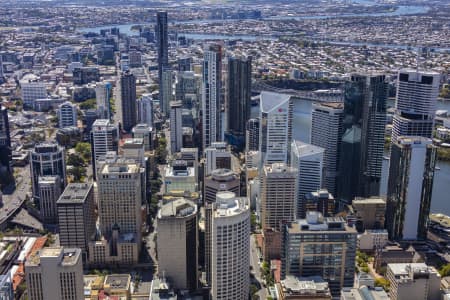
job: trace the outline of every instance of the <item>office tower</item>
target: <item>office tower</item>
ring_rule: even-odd
[[[5,168],[8,174],[12,175],[12,166],[11,168],[12,160],[12,153],[11,144],[10,131],[8,115],[8,111],[4,106],[3,108],[0,102],[0,168]]]
[[[428,266],[424,263],[396,263],[392,264],[388,264],[386,276],[390,284],[388,295],[390,300],[400,300],[404,299],[417,300],[438,300],[442,299],[440,289],[441,277],[436,269]]]
[[[128,71],[123,73],[122,74],[120,80],[121,110],[121,118],[122,130],[127,132],[131,131],[132,127],[136,125],[137,114],[136,113],[136,79],[134,75]]]
[[[384,145],[384,139],[386,119],[387,83],[384,75],[365,75],[353,74],[350,81],[345,84],[343,131],[341,141],[341,145],[339,169],[340,169],[337,192],[339,201],[341,206],[350,203],[356,197],[367,197],[379,195]]]
[[[169,166],[165,168],[164,178],[165,184],[165,193],[168,193],[172,191],[183,191],[196,192],[198,189],[198,181],[196,171],[194,167],[188,166],[187,162],[183,160],[173,160]]]
[[[168,39],[168,17],[167,12],[163,11],[157,12],[156,21],[155,31],[157,51],[158,57],[157,55],[158,63],[158,71],[159,85],[162,81],[162,72],[164,68],[168,66],[168,46],[169,48]]]
[[[34,109],[34,104],[35,100],[39,99],[43,99],[47,98],[47,93],[45,85],[43,82],[35,81],[21,81],[20,84],[23,104],[24,108],[29,108]]]
[[[295,220],[296,216],[297,182],[297,177],[298,173],[297,169],[290,167],[283,163],[276,163],[264,166],[262,174],[261,183],[261,224],[263,229],[269,228],[280,229],[281,222],[291,222]]]
[[[384,228],[386,212],[386,200],[382,198],[376,197],[369,198],[357,198],[352,201],[351,210],[349,214],[355,217],[356,221],[355,228],[360,232],[364,232],[364,230],[371,230],[382,229]]]
[[[46,247],[31,255],[25,262],[25,270],[28,296],[30,300],[58,299],[63,300],[78,300],[84,298],[83,265],[82,264],[81,250],[76,248],[52,247]]]
[[[6,275],[0,275],[0,299],[5,300],[14,300],[14,293],[11,275],[9,273]],[[1,66],[1,54],[0,56],[0,68]]]
[[[435,165],[437,157],[436,154],[436,147],[432,145],[431,139],[420,137],[398,137],[396,142],[392,143],[387,196],[388,200],[387,205],[387,218],[386,223],[390,239],[401,240],[407,240],[426,239],[432,192]]]
[[[211,172],[211,175],[204,178],[204,196],[203,198],[205,203],[213,203],[216,199],[216,194],[221,191],[230,191],[234,193],[238,196],[240,196],[240,179],[239,175],[232,171],[228,169],[217,169]]]
[[[100,79],[100,75],[99,68],[97,67],[77,67],[79,68],[74,68],[73,73],[73,83],[76,85],[81,85],[99,81]]]
[[[203,150],[210,146],[214,142],[221,141],[223,132],[222,131],[221,108],[222,109],[221,103],[222,63],[222,47],[218,44],[210,44],[204,51],[202,87],[202,128]]]
[[[160,83],[160,105],[161,111],[165,116],[169,116],[170,112],[170,103],[173,99],[173,72],[170,68],[166,67],[167,68],[163,68],[162,75],[162,80]]]
[[[94,197],[94,189],[92,183],[69,183],[66,188],[56,203],[59,223],[59,237],[60,245],[66,247],[72,247],[81,249],[84,261],[87,261],[88,241],[92,239],[96,232],[96,221]]]
[[[335,200],[332,194],[325,189],[320,189],[313,192],[306,193],[304,196],[305,214],[306,217],[306,212],[311,211],[317,211],[321,213],[325,217],[333,217],[335,210]]]
[[[185,71],[183,72],[179,72],[176,74],[175,95],[175,99],[178,101],[182,101],[183,105],[183,108],[188,109],[192,109],[197,106],[197,102],[199,101],[200,89],[200,76],[196,75],[193,71]]]
[[[342,125],[344,113],[344,104],[340,102],[323,102],[321,103],[313,103],[312,108],[311,144],[325,149],[323,164],[323,185],[328,191],[334,195],[336,195],[336,184],[338,173],[338,169],[339,153],[341,146]]]
[[[182,72],[191,71],[191,66],[193,61],[192,57],[188,56],[186,57],[182,57],[178,59],[178,72]]]
[[[114,240],[115,237],[113,233],[117,229],[121,235],[127,234],[134,237],[134,242],[140,244],[141,238],[142,215],[141,210],[142,197],[141,182],[141,175],[142,169],[138,164],[125,161],[110,163],[103,165],[97,176],[98,192],[99,197],[98,202],[98,210],[101,232],[108,239]]]
[[[308,212],[306,218],[290,224],[286,224],[283,229],[283,248],[281,276],[283,280],[287,275],[304,276],[321,276],[324,280],[328,282],[331,292],[334,297],[339,296],[340,292],[343,287],[353,287],[354,281],[357,233],[355,229],[346,225],[345,219],[339,217],[325,218],[318,212]]]
[[[61,185],[61,178],[57,175],[55,176],[39,176],[38,180],[40,213],[42,221],[45,223],[56,224],[58,219],[56,203],[58,199],[62,192]]]
[[[262,164],[281,163],[287,163],[289,159],[290,150],[292,139],[292,129],[293,101],[290,95],[262,91],[260,97],[260,119],[259,150],[261,153],[261,160]]]
[[[170,104],[170,137],[171,153],[173,154],[179,151],[183,147],[183,143],[182,136],[183,135],[182,128],[182,105],[181,101],[172,101]]]
[[[66,183],[66,170],[64,150],[63,148],[54,143],[43,143],[35,146],[35,147],[31,152],[31,161],[30,166],[31,170],[32,190],[32,195],[37,204],[40,198],[39,190],[39,176],[54,176],[59,175],[61,183],[61,190],[63,190]]]
[[[157,217],[157,226],[158,230],[157,239],[158,269],[160,275],[164,274],[164,276],[171,284],[174,288],[184,290],[196,290],[198,279],[197,271],[198,267],[198,212],[196,204],[189,200],[183,198],[179,198],[163,205],[159,211]]]
[[[428,138],[432,138],[432,133],[434,126],[434,120],[436,108],[436,103],[439,92],[440,80],[440,73],[421,71],[410,69],[404,69],[399,71],[397,81],[397,90],[395,112],[393,119],[392,140],[393,144],[399,136],[420,136]]]
[[[110,100],[112,87],[110,83],[108,82],[98,82],[100,83],[96,83],[95,90],[96,97],[97,113],[99,119],[111,119],[111,109]]]
[[[58,110],[58,118],[59,128],[63,128],[68,127],[77,126],[77,106],[68,101],[65,102],[59,105]]]
[[[250,242],[250,210],[247,198],[237,198],[233,192],[219,192],[217,196],[216,204],[212,214],[211,225],[212,238],[211,243],[211,293],[212,299],[247,299],[249,290]]]
[[[135,138],[142,138],[144,143],[144,147],[145,151],[150,151],[154,149],[154,143],[153,139],[154,133],[153,128],[149,125],[145,123],[140,123],[142,124],[137,124],[132,130],[132,137]]]
[[[145,162],[146,158],[145,155],[144,142],[142,138],[127,138],[122,140],[122,144],[119,151],[123,158],[128,159],[132,159],[136,162],[141,164],[142,167],[145,167]]]
[[[228,128],[229,140],[232,145],[236,146],[240,149],[244,148],[246,128],[246,123],[250,117],[251,111],[251,88],[252,58],[250,57],[245,58],[235,57],[230,57],[228,60],[227,89],[227,103],[228,109],[227,113],[228,121]]]
[[[3,62],[3,58],[1,54],[0,56],[0,83],[3,83],[4,81],[4,77]]]
[[[129,51],[128,55],[129,61],[129,67],[132,68],[137,68],[142,66],[142,57],[141,52],[137,51]]]
[[[227,144],[224,142],[214,142],[208,148],[204,149],[205,156],[205,160],[204,175],[206,176],[210,175],[213,170],[221,168],[232,169],[231,163],[232,161],[231,156],[231,152],[227,148]]]
[[[253,118],[255,119],[250,119],[247,121],[246,128],[246,151],[258,151],[259,149],[259,139],[260,123],[258,118]]]
[[[313,145],[294,140],[291,147],[291,166],[297,170],[297,201],[296,205],[297,209],[297,218],[304,218],[306,213],[304,199],[305,194],[319,190],[321,188],[322,184],[323,163],[324,149]]]
[[[109,151],[113,151],[117,152],[118,148],[118,143],[119,135],[117,127],[113,125],[111,121],[107,119],[97,119],[92,126],[91,137],[92,158],[93,174],[94,178],[96,178],[97,168],[96,163],[100,156],[105,155]]]
[[[144,123],[150,125],[148,126],[152,126],[153,122],[153,100],[151,94],[143,94],[137,101],[137,122],[140,123]]]

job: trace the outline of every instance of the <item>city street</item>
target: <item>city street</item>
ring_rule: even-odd
[[[267,296],[267,292],[265,287],[262,284],[262,280],[261,276],[262,276],[260,267],[259,252],[258,248],[257,248],[255,235],[251,235],[250,240],[250,259],[251,273],[254,275],[255,283],[252,279],[250,283],[257,286],[261,289],[257,292],[257,294],[261,300],[265,300]]]

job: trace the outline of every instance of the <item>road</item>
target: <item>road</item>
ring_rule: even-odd
[[[259,297],[259,299],[263,300],[267,299],[267,293],[266,289],[262,284],[262,276],[260,267],[259,252],[258,248],[257,248],[255,235],[251,235],[250,242],[250,264],[252,268],[252,273],[254,277],[257,282],[250,283],[256,285],[261,288],[260,289],[257,293]]]

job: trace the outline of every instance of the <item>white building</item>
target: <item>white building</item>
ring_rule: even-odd
[[[294,140],[291,147],[291,166],[297,170],[297,214],[297,218],[304,218],[306,215],[304,198],[305,194],[317,191],[321,188],[322,184],[323,163],[324,149],[313,145]]]
[[[204,149],[205,157],[205,162],[204,175],[209,176],[213,170],[221,168],[232,169],[231,160],[231,152],[227,148],[226,142],[213,142],[210,146]]]
[[[170,104],[170,137],[171,153],[173,154],[180,151],[183,146],[183,141],[182,118],[182,105],[181,101],[172,101]]]
[[[259,150],[261,154],[261,162],[265,164],[278,163],[276,162],[287,163],[289,160],[290,148],[292,140],[292,127],[293,101],[289,95],[263,91],[260,96],[260,123],[259,146]]]
[[[412,69],[404,69],[399,71],[397,81],[397,92],[395,110],[393,121],[392,142],[396,141],[397,137],[402,136],[419,136],[432,138],[432,132],[434,128],[434,120],[436,108],[436,103],[439,92],[440,80],[440,74],[435,72],[419,71]]]
[[[135,138],[142,138],[144,143],[144,147],[145,151],[149,151],[153,149],[154,145],[153,140],[154,132],[152,127],[146,123],[140,123],[133,127],[132,132],[132,137]]]
[[[97,114],[100,119],[110,119],[111,117],[110,106],[110,99],[112,87],[110,83],[106,82],[98,82],[100,83],[96,83],[95,87],[96,99],[97,110]]]
[[[389,296],[391,300],[401,300],[405,299],[412,300],[440,300],[440,285],[441,277],[435,268],[429,267],[424,263],[401,263],[397,264],[387,264],[387,272],[386,276],[390,283]]]
[[[153,122],[153,100],[151,94],[144,94],[138,99],[137,100],[137,122],[140,123],[144,123],[150,125],[148,126],[152,126]]]
[[[48,223],[56,224],[58,219],[56,203],[58,199],[62,192],[61,187],[61,182],[60,178],[57,174],[56,176],[40,176],[38,180],[39,188],[39,196],[40,212],[41,218],[43,222]]]
[[[42,249],[28,258],[25,263],[25,271],[28,295],[28,299],[33,300],[48,300],[52,299],[65,300],[79,300],[84,299],[83,265],[82,264],[81,250],[76,248],[50,247]]]
[[[174,160],[172,164],[165,169],[164,177],[164,181],[165,193],[168,193],[172,191],[183,191],[196,192],[198,189],[198,185],[196,173],[194,167],[189,167],[185,161],[179,160]]]
[[[211,293],[212,299],[220,300],[231,299],[247,299],[249,288],[250,244],[250,209],[247,198],[236,198],[235,194],[231,192],[219,192],[217,196],[215,208],[212,213],[211,228],[212,233],[211,248],[212,267],[211,270]]]
[[[387,244],[389,240],[388,238],[388,234],[387,230],[381,229],[377,230],[365,230],[365,232],[359,235],[358,236],[357,244],[357,248],[363,251],[375,251],[379,249],[382,249]]]
[[[313,103],[312,108],[311,142],[311,144],[325,149],[323,163],[323,186],[336,197],[336,178],[338,175],[338,164],[340,144],[340,138],[342,131],[342,124],[344,113],[344,107],[342,102],[324,102],[322,103]]]
[[[24,107],[33,108],[34,108],[34,101],[38,99],[42,99],[47,98],[47,93],[45,84],[43,82],[33,81],[21,81],[20,84],[21,85],[22,99]]]
[[[72,127],[77,127],[77,106],[69,101],[67,101],[59,105],[58,110],[58,118],[59,128]]]
[[[118,129],[110,120],[106,119],[97,119],[94,123],[92,127],[91,135],[92,157],[93,170],[95,179],[97,170],[96,163],[100,156],[106,155],[107,152],[112,151],[117,152],[118,148],[118,137],[119,139]]]

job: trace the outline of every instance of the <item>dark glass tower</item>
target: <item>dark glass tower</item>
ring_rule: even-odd
[[[121,74],[121,96],[122,130],[130,132],[137,123],[136,104],[136,79],[134,75],[128,71]]]
[[[244,147],[245,141],[246,121],[250,118],[251,102],[251,73],[252,57],[243,58],[235,57],[230,57],[228,60],[228,110],[228,127],[229,131],[228,134],[229,143],[241,149]]]
[[[157,17],[155,29],[156,42],[158,58],[158,73],[159,85],[162,81],[162,75],[163,69],[168,67],[168,17],[167,12],[163,11],[159,11],[161,12],[157,12]],[[164,99],[159,99],[163,102],[164,102]]]
[[[11,161],[12,157],[11,150],[11,144],[9,124],[7,109],[0,104],[0,167],[5,169],[8,174],[12,174]]]
[[[379,195],[384,145],[384,136],[386,120],[386,116],[387,84],[384,75],[366,75],[354,74],[345,86],[345,94],[343,128],[343,134],[341,140],[341,154],[339,166],[340,172],[338,183],[338,198],[341,204],[350,203],[356,196],[363,197],[367,197]]]

